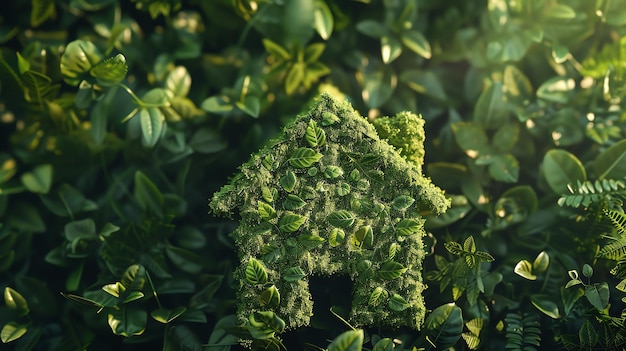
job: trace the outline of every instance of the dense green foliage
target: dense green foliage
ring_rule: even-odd
[[[238,338],[250,336],[236,315],[241,267],[232,233],[240,220],[222,220],[208,213],[207,201],[249,159],[323,92],[348,101],[374,124],[378,134],[418,165],[424,157],[423,173],[451,199],[451,208],[441,216],[425,213],[424,301],[427,309],[422,330],[349,324],[353,285],[349,279],[309,277],[314,313],[310,327],[288,330],[270,314],[255,314],[247,322],[267,331],[265,341],[253,346],[269,349],[353,350],[484,349],[622,350],[626,344],[626,238],[623,200],[626,196],[626,77],[626,0],[187,0],[34,0],[6,2],[0,16],[0,207],[0,343],[8,350],[108,350],[112,349],[215,350],[239,349]],[[383,119],[408,110],[424,117],[425,134],[400,128],[404,122]],[[270,304],[276,295],[272,289],[263,295]],[[418,152],[425,136],[425,153]]]

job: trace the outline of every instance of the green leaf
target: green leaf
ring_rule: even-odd
[[[319,161],[323,155],[319,153],[312,149],[302,147],[295,150],[289,160],[290,165],[294,167],[299,169],[311,167],[315,163]]]
[[[607,306],[609,302],[609,287],[607,282],[600,283],[596,283],[585,287],[584,292],[587,299],[593,306],[599,310],[604,310]]]
[[[182,315],[188,308],[181,306],[172,310],[164,308],[160,308],[151,312],[151,317],[158,322],[165,324],[169,323]]]
[[[576,85],[575,81],[571,78],[558,76],[547,80],[538,88],[536,94],[540,98],[552,102],[563,104],[567,104],[570,98],[570,96]]]
[[[371,20],[365,20],[356,24],[356,29],[363,34],[375,38],[379,38],[383,36],[387,31],[386,26],[382,23],[377,21]]]
[[[115,56],[104,60],[97,63],[89,72],[91,76],[95,77],[98,83],[104,86],[112,86],[117,84],[123,80],[127,74],[128,68],[125,57],[121,54]]]
[[[245,278],[248,283],[253,284],[265,284],[268,279],[268,275],[262,263],[258,260],[254,258],[250,258],[246,266],[245,274]]]
[[[392,62],[400,56],[402,52],[402,42],[394,36],[385,35],[381,37],[381,52],[383,63],[387,64]]]
[[[16,340],[23,336],[28,330],[26,325],[22,325],[15,322],[6,323],[0,332],[0,340],[4,343],[8,343]]]
[[[380,268],[378,272],[379,276],[385,280],[390,280],[397,279],[409,269],[397,262],[393,261],[388,261],[383,263]]]
[[[550,260],[548,253],[544,251],[541,251],[536,258],[533,263],[532,269],[533,271],[538,273],[539,274],[543,273],[548,269]]]
[[[176,66],[168,75],[165,81],[165,89],[172,93],[173,96],[178,97],[186,97],[189,92],[191,84],[191,77],[185,66]]]
[[[583,182],[587,179],[585,170],[579,159],[574,155],[566,151],[558,149],[554,149],[547,152],[543,159],[542,170],[548,184],[553,191],[558,194],[564,194],[568,193],[567,184],[576,184],[577,180]]]
[[[54,0],[31,0],[32,6],[32,10],[30,16],[30,23],[32,27],[38,27],[42,24],[49,19],[53,19],[56,17],[56,13]]]
[[[430,45],[426,39],[423,34],[418,31],[414,30],[408,30],[401,35],[401,40],[404,45],[412,51],[421,56],[429,60],[432,56],[431,49]]]
[[[444,101],[447,97],[446,93],[439,77],[432,70],[411,69],[403,71],[400,75],[400,81],[406,84],[410,88],[416,92],[422,94]]]
[[[211,96],[203,101],[200,106],[204,111],[220,114],[232,111],[233,107],[233,103],[227,97],[223,96]]]
[[[372,68],[364,71],[363,75],[362,92],[361,94],[367,106],[372,109],[380,107],[388,101],[392,96],[397,84],[397,77],[394,71],[389,65],[380,67],[372,65]]]
[[[264,202],[260,201],[258,201],[258,210],[259,214],[263,220],[268,221],[276,217],[276,212],[274,208],[270,205]]]
[[[574,289],[569,289],[565,287],[561,287],[560,291],[564,308],[565,317],[568,316],[578,299],[585,295],[583,289],[578,288]]]
[[[388,302],[388,305],[391,310],[400,312],[405,310],[411,306],[406,300],[405,298],[398,294],[394,293],[391,297]]]
[[[283,202],[283,208],[287,210],[297,210],[305,206],[306,202],[296,195],[288,194],[286,198]]]
[[[140,309],[132,309],[124,305],[117,309],[110,309],[110,313],[108,315],[108,323],[113,333],[127,337],[135,335],[141,335],[145,330],[147,319],[147,311]]]
[[[424,325],[424,335],[421,337],[425,340],[420,343],[426,346],[426,350],[430,350],[434,348],[443,350],[455,345],[460,338],[463,330],[463,321],[461,309],[453,303],[449,303],[438,307],[429,314],[426,319]]]
[[[258,97],[248,95],[244,97],[243,101],[237,101],[235,104],[240,110],[252,117],[257,118],[260,112],[260,101]]]
[[[266,38],[265,37],[262,41],[266,51],[271,55],[277,58],[278,59],[286,61],[290,59],[292,57],[291,56],[287,50],[282,47],[278,44]]]
[[[336,247],[340,245],[345,242],[345,233],[342,229],[338,228],[333,228],[329,234],[329,236],[328,240],[331,247]]]
[[[305,138],[308,143],[311,147],[316,147],[323,146],[326,141],[326,136],[324,130],[318,127],[316,122],[312,119],[311,119],[306,129]]]
[[[595,327],[591,323],[589,320],[586,320],[580,328],[579,333],[580,347],[592,349],[597,343],[599,338],[599,334]]]
[[[555,4],[549,8],[547,12],[547,16],[551,18],[560,19],[572,19],[576,18],[576,12],[569,6],[562,4]]]
[[[206,154],[216,153],[222,151],[227,148],[227,143],[223,140],[221,135],[213,128],[204,127],[197,130],[192,136],[187,145],[192,148],[196,152]]]
[[[401,236],[406,236],[413,235],[418,233],[421,227],[421,223],[418,221],[414,219],[402,219],[401,221],[396,224],[396,233]]]
[[[308,249],[311,249],[319,246],[324,242],[327,240],[323,238],[318,235],[310,234],[303,234],[298,237],[298,242],[303,246]]]
[[[374,306],[378,306],[381,302],[382,300],[387,298],[388,296],[388,291],[383,288],[379,286],[374,289],[370,295],[368,302],[369,305]]]
[[[164,116],[160,109],[153,107],[148,107],[139,109],[139,114],[142,136],[142,145],[149,147],[153,147],[159,140],[164,130],[165,120]]]
[[[474,159],[481,156],[489,151],[489,143],[487,135],[482,127],[476,124],[469,122],[458,122],[451,125],[456,141],[460,148],[465,152],[467,156]]]
[[[305,73],[306,67],[304,63],[294,63],[288,71],[287,75],[285,79],[285,90],[288,95],[290,95],[295,92],[297,88],[301,85],[305,77]]]
[[[532,294],[530,297],[532,303],[537,309],[553,319],[557,319],[561,318],[560,312],[557,304],[553,301],[552,296],[544,294]]]
[[[351,187],[348,183],[342,182],[337,185],[336,192],[338,196],[344,196],[348,195],[351,191]]]
[[[144,174],[140,171],[136,171],[134,178],[135,187],[134,188],[134,197],[141,209],[152,213],[160,217],[163,217],[163,212],[164,198],[160,191],[152,181]]]
[[[333,212],[327,216],[327,220],[332,226],[340,228],[346,228],[351,226],[357,218],[350,212],[345,210],[339,210]]]
[[[519,163],[517,159],[511,154],[506,154],[504,155],[498,155],[492,158],[491,162],[489,164],[489,174],[495,179],[493,180],[509,183],[513,183],[517,182],[519,175]]]
[[[371,350],[374,351],[393,351],[395,347],[395,344],[392,339],[388,338],[383,338],[385,339],[381,339],[373,346],[375,347]]]
[[[492,145],[495,150],[501,153],[506,153],[510,151],[515,145],[518,141],[520,132],[519,123],[507,123],[500,127],[493,136]]]
[[[262,196],[264,200],[270,203],[275,201],[278,197],[278,193],[277,189],[273,188],[269,188],[264,186],[262,188]]]
[[[590,278],[593,274],[593,269],[590,265],[586,264],[584,264],[582,269],[582,273],[586,278]]]
[[[514,272],[520,276],[526,279],[531,280],[536,280],[537,276],[533,274],[532,264],[528,261],[526,260],[522,260],[517,263],[514,269]]]
[[[373,245],[373,231],[371,225],[366,225],[359,228],[355,233],[353,238],[354,238],[356,246],[361,247],[367,249],[371,249]]]
[[[49,191],[52,183],[53,175],[53,169],[52,165],[48,164],[43,164],[38,166],[31,172],[24,173],[21,177],[21,181],[27,190],[34,193],[47,194]]]
[[[294,189],[297,183],[297,178],[295,174],[291,171],[287,171],[286,173],[279,181],[284,190],[288,192],[292,192]]]
[[[76,86],[87,77],[90,70],[104,58],[92,42],[81,40],[76,40],[68,44],[61,58],[60,65],[61,72],[66,83]]]
[[[273,308],[278,306],[280,303],[280,294],[278,290],[275,285],[271,285],[271,286],[264,290],[261,294],[259,300],[261,307]]]
[[[623,179],[626,175],[626,140],[621,140],[621,141],[613,145],[598,155],[594,162],[593,167],[597,177],[599,180],[606,179]]]
[[[314,15],[315,19],[314,23],[314,27],[317,32],[323,40],[328,40],[333,32],[334,22],[333,14],[327,4],[322,0],[315,0],[315,8]]]
[[[499,128],[507,122],[510,114],[509,109],[505,101],[506,99],[503,89],[502,83],[495,82],[482,92],[474,108],[474,117],[473,121],[479,126],[485,129],[495,129]]]
[[[395,197],[392,202],[392,208],[398,211],[403,211],[409,208],[415,201],[416,200],[412,197],[407,195],[402,195]]]
[[[299,280],[305,277],[306,275],[304,271],[299,267],[291,267],[286,269],[282,275],[283,279],[290,282]]]
[[[19,293],[13,289],[9,287],[5,287],[4,292],[4,299],[6,306],[10,309],[17,310],[20,316],[23,316],[28,314],[30,310],[27,302],[25,298]]]
[[[534,90],[527,76],[519,69],[513,65],[507,65],[504,70],[503,75],[503,84],[502,88],[508,102],[518,107],[526,106],[534,94]],[[516,122],[513,126],[519,126]]]
[[[297,231],[307,220],[307,217],[298,214],[287,212],[282,217],[279,222],[279,228],[281,232],[290,233]]]
[[[364,338],[363,330],[359,329],[357,330],[351,330],[344,332],[335,338],[329,345],[327,351],[361,351]]]
[[[192,274],[198,274],[202,271],[203,267],[202,258],[194,252],[174,246],[166,246],[165,252],[170,260],[180,269],[185,272]]]
[[[324,170],[324,177],[328,179],[334,179],[343,176],[344,172],[342,168],[338,166],[332,165],[328,165]]]

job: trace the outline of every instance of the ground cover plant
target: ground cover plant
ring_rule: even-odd
[[[625,348],[626,226],[623,203],[626,196],[626,116],[624,109],[626,60],[626,0],[358,0],[214,0],[34,0],[6,2],[0,15],[0,285],[0,343],[7,350],[108,350],[112,349],[215,350],[257,349],[322,350],[429,350],[433,349],[526,350],[621,350]],[[385,144],[393,145],[411,166],[444,191],[451,207],[443,214],[419,211],[424,220],[423,267],[413,273],[423,277],[424,322],[417,329],[375,318],[365,325],[351,318],[353,282],[344,275],[325,277],[303,271],[314,303],[309,326],[286,326],[266,312],[243,321],[237,315],[243,261],[231,235],[246,217],[218,218],[208,205],[214,194],[235,179],[237,168],[318,102],[321,93],[349,103]],[[262,298],[246,305],[272,305],[283,291],[265,284],[259,262],[251,265]],[[406,292],[381,290],[380,314],[397,313]],[[326,172],[332,181],[358,189],[351,168]],[[281,207],[262,195],[254,205],[272,221],[273,211],[304,211]],[[323,155],[319,120],[312,119],[315,145],[305,138],[300,146]],[[390,259],[386,272],[405,274],[405,264]],[[366,222],[357,241],[370,237]],[[312,236],[298,242],[313,245],[319,240]],[[293,197],[287,208],[301,203]]]

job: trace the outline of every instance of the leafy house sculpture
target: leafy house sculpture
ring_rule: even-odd
[[[240,280],[237,313],[255,339],[270,338],[285,327],[309,325],[313,304],[307,277],[311,275],[349,275],[354,287],[350,319],[353,324],[420,327],[424,319],[425,309],[422,293],[425,287],[421,275],[424,252],[422,238],[424,234],[422,213],[442,213],[450,206],[442,191],[421,175],[421,165],[408,161],[392,146],[378,135],[373,125],[356,113],[348,102],[341,103],[326,94],[320,96],[309,112],[299,116],[284,131],[280,137],[272,141],[240,167],[241,171],[213,197],[209,205],[216,214],[229,216],[237,211],[241,217],[239,227],[232,233],[242,264],[235,270],[235,278]]]

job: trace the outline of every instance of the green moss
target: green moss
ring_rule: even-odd
[[[391,117],[383,117],[375,119],[373,123],[380,137],[387,140],[389,144],[394,146],[399,149],[400,153],[417,166],[420,171],[424,160],[424,148],[423,144],[425,139],[424,128],[424,121],[420,116],[407,112],[403,112]]]
[[[373,125],[357,114],[349,104],[338,102],[328,95],[322,95],[309,112],[299,116],[284,131],[282,135],[249,159],[231,182],[214,195],[209,207],[218,215],[231,216],[236,210],[241,216],[240,224],[232,234],[242,263],[236,270],[235,277],[241,281],[238,297],[238,312],[241,320],[245,320],[256,311],[274,311],[291,328],[309,324],[313,306],[307,276],[339,274],[349,276],[354,283],[351,322],[357,325],[374,325],[421,327],[424,317],[425,309],[422,293],[425,287],[421,274],[424,255],[422,210],[443,213],[450,204],[442,192],[420,173],[423,153],[417,154],[418,145],[411,144],[414,152],[413,162],[409,162],[393,147],[379,137]],[[260,296],[273,284],[280,294],[280,302],[274,306],[264,305]],[[406,113],[399,116],[417,129],[422,127],[417,116]],[[264,273],[250,268],[249,261],[260,262]],[[256,274],[267,274],[267,280],[259,284]],[[412,130],[410,135],[421,135],[418,144],[423,140],[423,131]],[[350,292],[336,291],[342,295]]]

